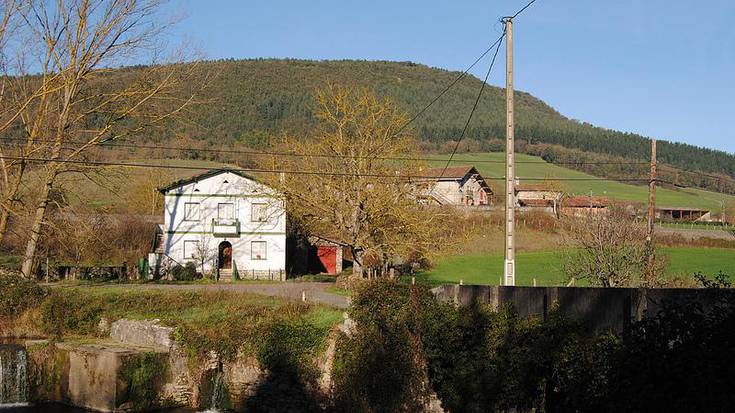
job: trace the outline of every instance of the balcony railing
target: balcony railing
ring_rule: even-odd
[[[239,236],[240,230],[240,223],[238,219],[212,219],[212,234],[215,236]]]

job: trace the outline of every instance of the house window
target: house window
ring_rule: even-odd
[[[252,206],[251,217],[251,221],[256,222],[266,222],[268,218],[267,215],[267,204],[263,203],[253,203]]]
[[[267,245],[266,241],[251,241],[251,260],[266,260]]]
[[[196,202],[186,202],[184,205],[184,221],[200,221],[200,203]]]
[[[220,220],[229,220],[234,218],[234,203],[219,203],[217,210],[217,218]]]
[[[197,253],[199,246],[199,240],[184,240],[184,254],[183,259],[192,259],[196,258]]]

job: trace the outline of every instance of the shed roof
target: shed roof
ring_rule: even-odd
[[[245,178],[257,181],[257,179],[241,170],[230,168],[217,168],[219,169],[214,169],[186,178],[178,180],[164,187],[158,188],[158,191],[164,194],[169,191],[176,188],[216,176],[225,173],[232,173]]]
[[[549,207],[554,205],[554,199],[519,199],[518,201],[521,206],[536,207]]]
[[[609,206],[612,204],[608,198],[604,197],[577,195],[562,199],[562,207],[585,208],[604,208]]]

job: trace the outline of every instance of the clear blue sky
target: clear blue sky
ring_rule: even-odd
[[[600,126],[735,152],[735,3],[731,0],[630,0],[608,1],[570,0],[538,0],[515,23],[516,87],[539,97],[567,116]],[[324,0],[174,0],[167,6],[185,16],[175,32],[200,49],[206,58],[288,57],[310,59],[355,59],[411,61],[452,70],[463,70],[503,30],[496,18],[514,12],[527,0],[448,1],[444,0],[374,0],[368,1]],[[503,81],[500,71],[495,71],[491,83],[501,85]],[[479,77],[487,65],[482,63],[474,74]]]

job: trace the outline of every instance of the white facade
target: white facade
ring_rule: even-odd
[[[477,170],[472,166],[461,166],[459,167],[430,169],[423,172],[424,181],[428,183],[425,194],[435,202],[441,205],[468,206],[486,206],[492,204],[492,191]]]
[[[220,269],[235,269],[241,278],[260,278],[285,279],[286,245],[286,218],[284,201],[270,188],[239,172],[224,170],[209,172],[198,177],[183,181],[162,190],[165,197],[165,213],[161,251],[169,259],[182,265],[188,261],[195,261],[199,270],[203,260],[205,273]],[[223,256],[223,250],[230,245],[232,265],[228,265],[229,259]]]
[[[487,190],[481,185],[479,180],[474,176],[470,176],[465,179],[459,180],[442,180],[435,183],[433,189],[429,191],[437,200],[437,202],[443,205],[469,206],[478,205],[488,205],[491,201],[491,196]]]

